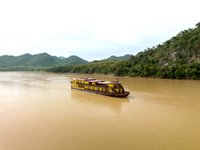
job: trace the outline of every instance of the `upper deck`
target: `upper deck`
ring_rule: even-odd
[[[106,86],[107,85],[111,87],[117,85],[121,85],[121,82],[117,81],[107,81],[99,80],[92,78],[82,78],[78,77],[80,78],[72,78],[72,82],[75,82],[81,84],[85,84],[98,85],[102,85]]]

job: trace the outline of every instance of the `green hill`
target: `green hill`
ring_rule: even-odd
[[[63,59],[62,60],[65,65],[76,65],[83,64],[87,63],[87,61],[77,56],[73,55],[67,58]]]
[[[19,65],[25,64],[30,60],[31,60],[33,56],[30,54],[26,54],[16,57],[12,57],[12,63],[10,65],[18,66]]]
[[[117,56],[119,57],[112,55],[114,56],[111,56],[106,59],[104,59],[104,61],[108,60],[109,61],[115,61],[126,60],[131,59],[129,58],[133,55],[127,54],[123,56]]]
[[[0,56],[0,63],[9,64],[7,65],[12,64],[14,63],[14,59],[15,57],[14,56],[4,55],[2,56]]]
[[[188,29],[181,32],[175,36],[163,43],[151,48],[149,48],[141,52],[134,56],[132,56],[127,60],[121,61],[117,61],[115,56],[111,56],[110,58],[100,61],[94,61],[90,63],[82,65],[74,66],[69,66],[49,68],[48,67],[47,71],[60,72],[86,73],[101,73],[106,74],[110,73],[114,74],[118,76],[122,76],[127,75],[125,76],[142,77],[156,77],[160,78],[183,79],[200,79],[200,23],[198,23],[195,28]]]
[[[132,55],[128,54],[127,54],[123,56],[117,56],[113,55],[105,59],[99,60],[95,60],[92,62],[103,62],[107,61],[111,62],[116,61],[124,61],[130,59]]]
[[[0,68],[7,68],[7,66],[5,62],[1,60],[0,61]]]
[[[55,56],[52,56],[46,53],[42,53],[40,54],[33,55],[29,54],[26,54],[18,56],[7,56],[9,55],[0,56],[0,70],[33,70],[39,68],[56,66],[65,65],[73,65],[84,64],[88,62],[77,56],[71,56],[67,58],[61,59]]]
[[[161,45],[159,44],[158,46],[151,48],[149,48],[143,52],[138,53],[136,56],[132,56],[128,61],[126,66],[129,70],[128,74],[132,76],[145,76],[143,77],[154,76],[164,78],[191,78],[195,79],[200,78],[200,27],[198,23],[195,28],[186,30],[183,31],[178,34],[165,42]]]
[[[50,66],[61,65],[61,63],[60,58],[59,60],[56,56],[52,56],[46,53],[42,53],[40,54],[32,55],[31,59],[26,62],[25,64],[28,65],[35,66],[46,67]]]

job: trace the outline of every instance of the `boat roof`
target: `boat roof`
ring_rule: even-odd
[[[71,78],[74,80],[83,80],[86,81],[95,80],[97,79],[91,78],[79,77],[75,77],[77,78]]]
[[[121,82],[117,81],[108,81],[98,80],[94,78],[78,77],[76,78],[72,78],[72,80],[77,80],[86,81],[94,83],[103,84],[121,84]]]
[[[90,80],[89,82],[96,83],[99,82],[97,83],[102,82],[102,80],[98,80],[94,79],[96,80]]]
[[[101,84],[121,84],[121,82],[111,81],[102,81],[97,83]]]

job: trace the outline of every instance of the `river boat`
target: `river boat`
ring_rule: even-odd
[[[105,81],[99,80],[92,78],[87,78],[80,77],[76,78],[72,78],[71,81],[71,89],[76,89],[84,91],[92,92],[98,94],[109,96],[118,97],[127,97],[130,93],[129,91],[125,91],[122,85],[122,83],[117,80],[118,81]]]

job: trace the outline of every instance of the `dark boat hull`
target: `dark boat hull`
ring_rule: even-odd
[[[104,96],[118,97],[122,97],[120,98],[126,97],[131,93],[129,92],[124,91],[126,92],[122,93],[114,93],[100,92],[94,92],[97,94],[106,95]]]
[[[71,88],[74,89],[84,91],[93,93],[107,96],[116,97],[120,97],[121,98],[126,97],[131,93],[127,91],[126,91],[122,93],[115,93],[101,92],[97,91],[87,90],[80,88]]]

